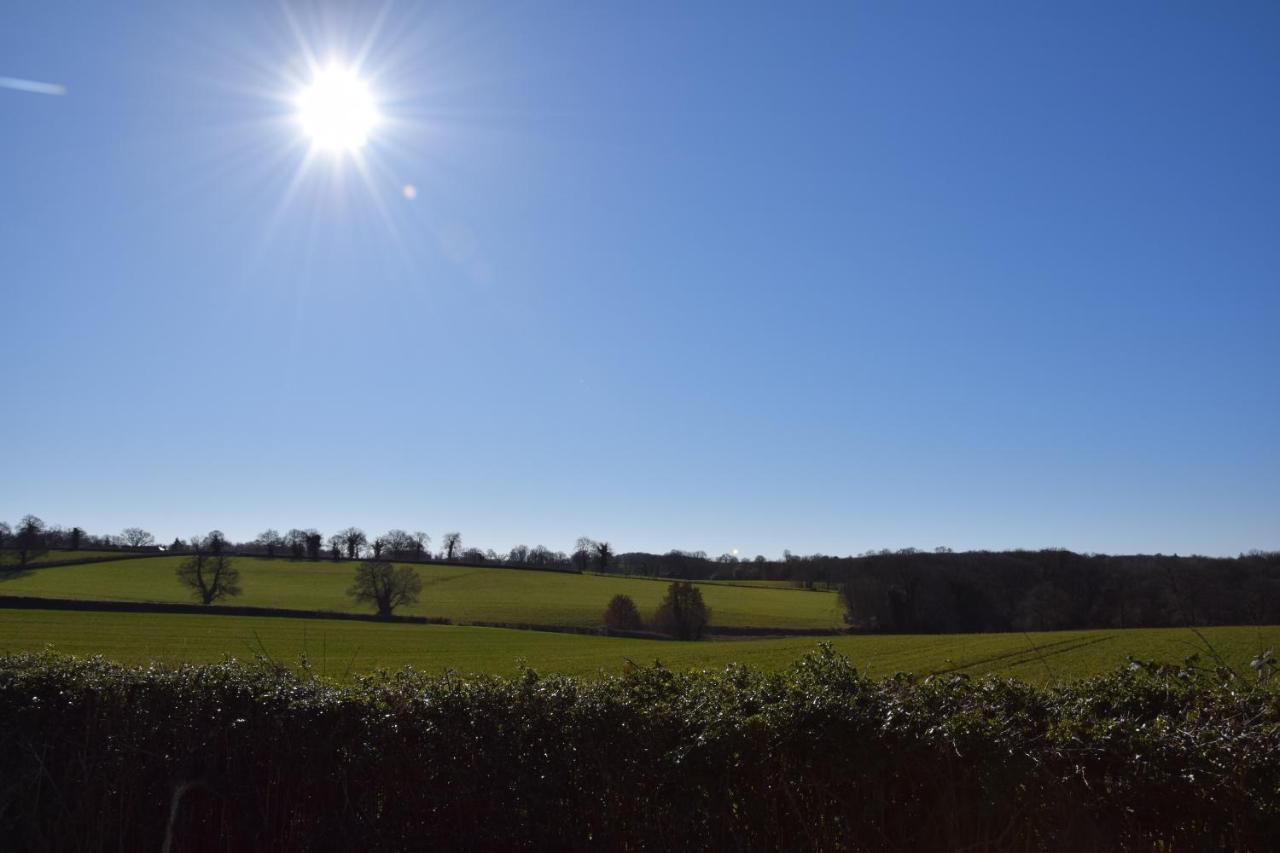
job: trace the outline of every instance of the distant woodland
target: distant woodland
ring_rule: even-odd
[[[789,555],[782,561],[733,562],[674,552],[666,555],[620,554],[614,568],[629,573],[697,579],[767,579],[792,581],[801,586],[839,589],[851,628],[866,631],[919,633],[1150,627],[1280,623],[1280,552],[1251,552],[1232,559],[1195,556],[1078,554],[1067,550],[934,552],[905,549],[848,557]]]

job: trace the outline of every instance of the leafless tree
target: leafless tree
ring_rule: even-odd
[[[332,559],[335,561],[339,560],[343,550],[345,540],[342,533],[335,533],[329,537],[327,544],[328,544]]]
[[[594,554],[597,544],[595,541],[587,537],[580,537],[576,540],[574,551],[571,558],[573,565],[579,572],[586,571],[589,567],[592,555]]]
[[[122,544],[130,548],[139,548],[153,545],[155,541],[153,535],[142,528],[136,527],[129,527],[121,531],[120,538]]]
[[[398,529],[392,529],[380,538],[391,559],[404,559],[413,555],[415,543],[413,537],[405,531]]]
[[[15,546],[19,553],[19,564],[24,567],[34,558],[45,552],[46,548],[44,536],[45,524],[42,519],[33,515],[26,515],[21,519],[15,537]]]
[[[177,575],[181,583],[191,589],[193,596],[206,606],[224,598],[237,596],[241,593],[238,570],[234,567],[231,557],[225,554],[225,541],[217,530],[206,537],[193,536],[191,540],[194,551],[177,569]]]
[[[413,543],[413,547],[415,559],[422,560],[429,556],[429,550],[431,538],[427,533],[421,531],[417,531],[412,534]]]
[[[373,603],[379,617],[390,618],[395,607],[415,603],[422,588],[422,581],[416,570],[408,566],[395,567],[389,562],[381,560],[365,560],[358,566],[353,584],[347,592],[357,603]]]
[[[55,524],[49,526],[45,532],[45,539],[46,547],[52,549],[66,548],[69,539],[67,531],[59,525]]]
[[[442,541],[445,551],[445,559],[451,561],[454,559],[461,547],[462,541],[461,533],[456,532],[448,532],[444,534]]]
[[[361,553],[361,549],[367,544],[366,534],[360,529],[355,527],[349,527],[338,534],[343,537],[346,553],[348,559],[355,559],[359,557]]]
[[[304,555],[306,551],[306,545],[307,531],[295,528],[289,530],[285,535],[285,541],[290,550],[290,554],[293,559],[301,559]]]
[[[283,544],[283,539],[277,530],[273,529],[268,529],[259,534],[254,543],[265,549],[266,553],[268,557],[274,557],[276,549]]]

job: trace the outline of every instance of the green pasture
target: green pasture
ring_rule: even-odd
[[[448,565],[416,565],[425,585],[418,604],[397,612],[447,618],[455,622],[498,622],[574,626],[599,626],[608,600],[617,594],[629,594],[645,617],[657,608],[668,582],[606,575],[557,573]],[[0,594],[121,601],[191,602],[190,592],[179,584],[174,570],[183,558],[175,556],[33,569],[0,576]],[[371,609],[355,606],[347,595],[356,563],[236,557],[243,593],[230,604],[344,612],[367,612]],[[842,610],[835,592],[802,590],[784,586],[753,587],[724,583],[699,584],[712,614],[712,624],[780,628],[832,628],[842,626]]]
[[[0,652],[52,650],[80,656],[99,655],[125,663],[211,662],[230,656],[248,660],[263,652],[279,663],[294,665],[305,652],[317,671],[333,677],[408,665],[424,671],[511,674],[522,659],[540,672],[585,675],[618,671],[629,661],[646,665],[658,660],[677,670],[715,668],[738,662],[769,671],[781,670],[818,643],[816,638],[763,639],[702,642],[643,640],[476,627],[402,624],[290,618],[24,610],[0,610]],[[1187,629],[1146,629],[974,635],[838,636],[829,641],[868,675],[882,677],[901,671],[923,674],[954,671],[976,675],[995,673],[1040,682],[1077,679],[1123,666],[1127,656],[1176,663],[1197,652],[1205,665],[1216,665],[1215,655],[1247,676],[1247,662],[1262,649],[1280,646],[1280,626],[1204,628],[1199,634]]]

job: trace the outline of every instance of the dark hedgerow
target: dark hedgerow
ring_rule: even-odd
[[[267,850],[669,850],[1113,850],[1267,850],[1280,838],[1280,702],[1275,689],[1200,668],[1141,665],[1080,683],[1044,689],[995,678],[866,679],[827,646],[775,676],[736,665],[718,673],[681,674],[656,666],[591,682],[524,671],[512,679],[384,673],[341,687],[271,667],[237,664],[136,668],[45,655],[0,657],[0,836],[12,850]]]

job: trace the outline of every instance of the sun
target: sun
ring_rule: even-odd
[[[336,66],[330,66],[316,72],[309,86],[299,93],[295,101],[298,120],[315,147],[334,152],[350,152],[363,147],[379,120],[376,102],[368,87],[352,69]]]

